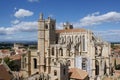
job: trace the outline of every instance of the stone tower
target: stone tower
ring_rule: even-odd
[[[55,22],[57,22],[49,17],[47,17],[49,18],[45,20],[44,18],[43,20],[43,14],[40,14],[40,18],[38,22],[38,51],[41,51],[39,52],[40,60],[39,58],[40,62],[40,72],[45,72],[46,71],[46,67],[50,66],[49,65],[48,62],[49,60],[45,58],[48,57],[49,57],[49,51],[48,51],[50,47],[50,45],[55,43]]]

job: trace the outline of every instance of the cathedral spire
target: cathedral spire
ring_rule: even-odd
[[[40,20],[43,20],[43,13],[40,13]]]

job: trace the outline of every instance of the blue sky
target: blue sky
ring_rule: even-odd
[[[39,14],[42,12],[44,14],[44,18],[46,18],[49,16],[50,16],[55,19],[56,19],[57,24],[56,22],[57,29],[62,29],[62,24],[67,21],[74,25],[74,27],[81,28],[85,28],[91,30],[105,40],[108,41],[112,42],[112,41],[116,42],[120,41],[120,17],[120,0],[0,0],[0,41],[6,41],[10,40],[11,41],[25,40],[32,41],[37,40],[37,23],[39,16]]]

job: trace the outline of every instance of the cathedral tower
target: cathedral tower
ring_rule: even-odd
[[[55,42],[55,22],[57,22],[49,17],[47,17],[49,18],[45,20],[44,18],[43,20],[43,14],[40,14],[40,18],[38,22],[38,48],[40,59],[40,72],[45,72],[46,65],[45,67],[46,63],[46,56],[50,56],[49,55],[48,49],[50,48],[50,44],[54,44]]]

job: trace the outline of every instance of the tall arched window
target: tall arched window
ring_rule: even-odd
[[[65,43],[64,42],[64,37],[61,37],[61,44]]]
[[[34,65],[35,70],[37,67],[37,59],[35,58],[33,59]]]
[[[68,48],[66,52],[68,57],[69,55],[70,57],[70,50]]]
[[[54,31],[55,27],[54,24],[52,24],[52,28]]]
[[[71,41],[71,37],[69,35],[67,38],[67,43],[68,45]]]
[[[24,59],[23,68],[27,67],[26,66],[26,61],[27,61],[25,57]]]
[[[60,56],[63,56],[63,49],[61,48],[60,47],[59,52]]]
[[[79,41],[81,44],[81,36],[79,36]]]
[[[76,45],[78,41],[77,38],[79,37],[75,36],[75,43]]]
[[[54,46],[52,49],[52,54],[54,57]]]
[[[66,43],[66,36],[64,36],[64,43]]]
[[[83,36],[83,51],[85,51],[85,36]]]
[[[104,67],[104,75],[106,75],[107,71],[106,72],[107,68],[106,62],[105,60]]]
[[[65,67],[63,70],[63,75],[67,74],[66,73]]]
[[[45,25],[45,29],[48,29],[48,25]]]
[[[97,59],[95,62],[95,75],[99,75],[99,61]]]
[[[95,55],[99,54],[98,53],[98,51],[96,50],[98,50],[96,45],[95,48]]]
[[[56,55],[58,58],[58,48],[56,46]]]

